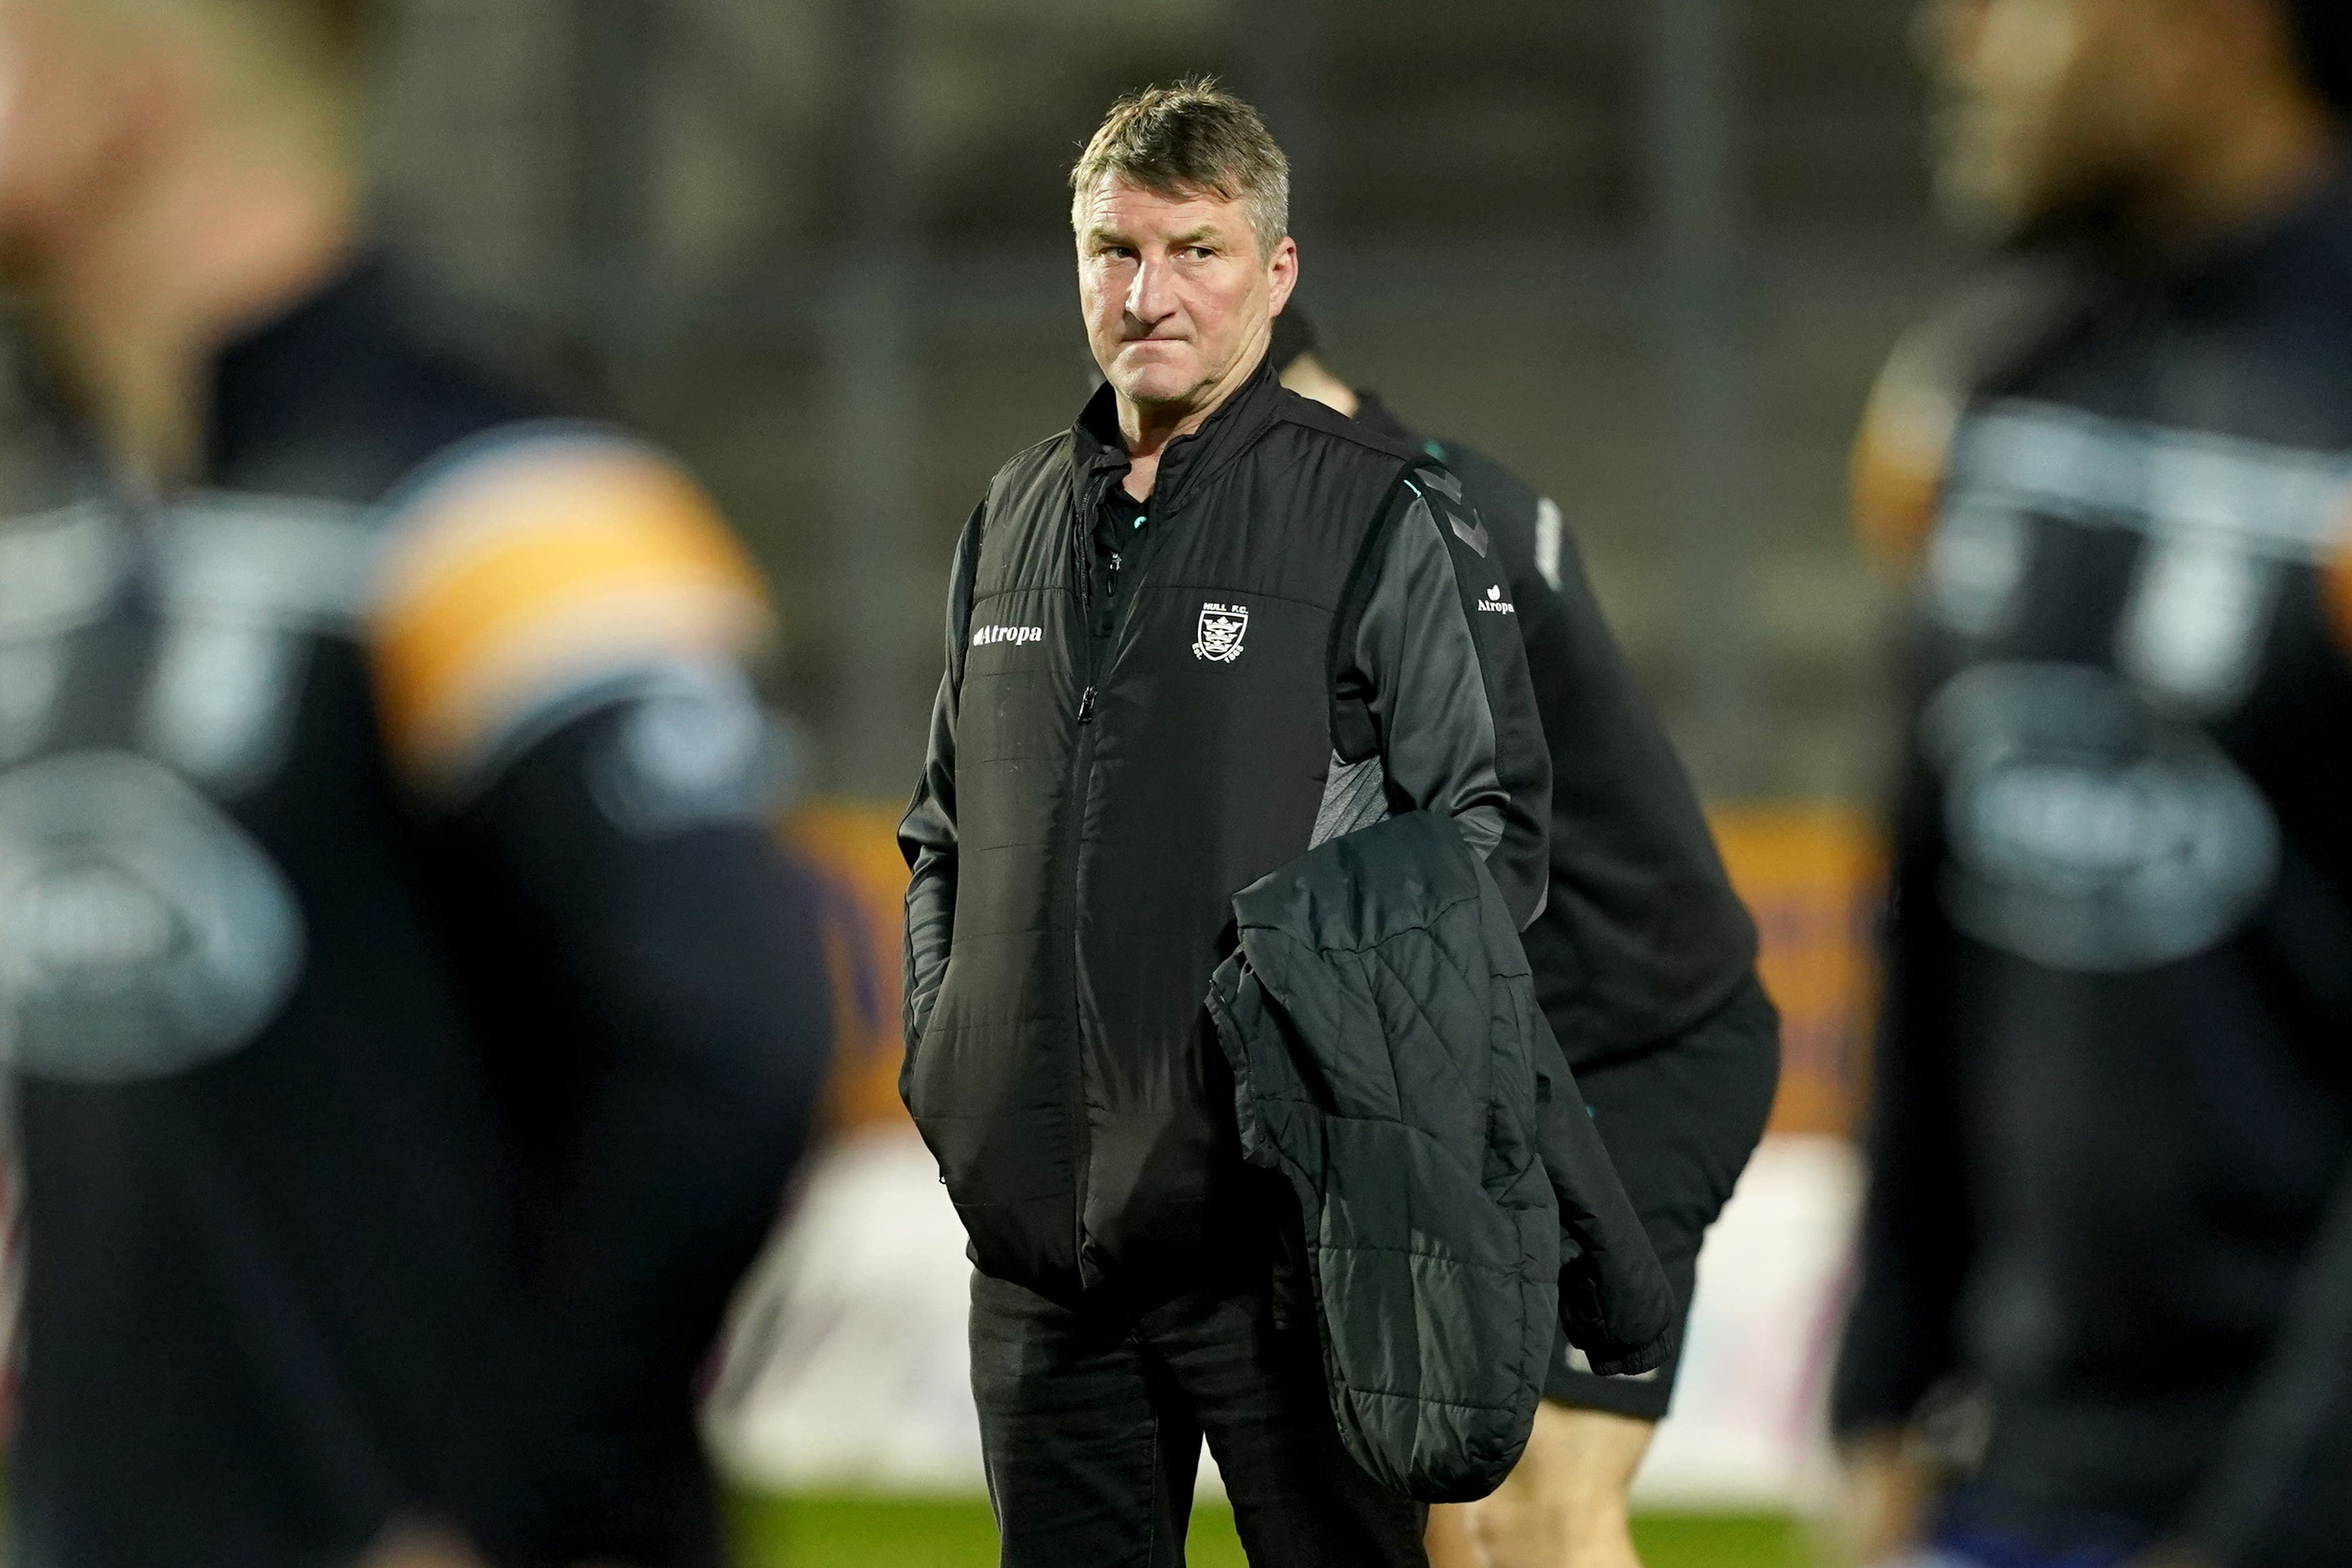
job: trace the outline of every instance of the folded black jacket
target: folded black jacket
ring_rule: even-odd
[[[1307,1262],[1335,1418],[1351,1456],[1391,1490],[1429,1501],[1465,1500],[1488,1494],[1515,1466],[1531,1429],[1558,1322],[1603,1374],[1641,1373],[1665,1359],[1678,1328],[1673,1294],[1538,1005],[1517,927],[1495,882],[1446,817],[1414,811],[1337,837],[1244,889],[1234,901],[1240,946],[1216,972],[1208,1004],[1234,1072],[1242,1148],[1248,1161],[1286,1175],[1300,1199]]]

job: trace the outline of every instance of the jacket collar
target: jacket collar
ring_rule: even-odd
[[[1192,489],[1232,462],[1275,422],[1286,393],[1268,355],[1196,431],[1171,442],[1162,453],[1152,498],[1155,514],[1177,510]],[[1073,463],[1081,488],[1102,474],[1123,475],[1131,465],[1118,422],[1116,394],[1108,384],[1097,389],[1073,427]]]

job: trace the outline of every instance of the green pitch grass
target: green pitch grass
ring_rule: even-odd
[[[824,1498],[743,1499],[737,1507],[744,1568],[992,1568],[997,1560],[994,1530],[985,1502]],[[1660,1516],[1638,1521],[1635,1531],[1646,1568],[1801,1568],[1807,1562],[1797,1528],[1786,1520],[1737,1516]],[[1192,1568],[1245,1568],[1229,1510],[1202,1507],[1193,1515],[1188,1556]]]

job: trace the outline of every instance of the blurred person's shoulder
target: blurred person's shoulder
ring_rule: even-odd
[[[1507,465],[1469,442],[1452,437],[1433,438],[1425,444],[1425,451],[1459,478],[1473,502],[1490,514],[1489,521],[1522,527],[1533,517],[1543,498]]]
[[[307,355],[280,373],[302,383],[302,404],[278,419],[281,447],[335,466],[331,484],[356,503],[375,541],[362,618],[387,744],[411,778],[437,787],[485,768],[559,716],[663,671],[738,667],[772,642],[772,602],[759,570],[709,494],[673,454],[599,411],[600,398],[583,375],[563,374],[552,357],[372,261],[304,309],[319,315]]]
[[[1949,469],[1960,426],[1972,404],[2021,382],[2089,312],[2102,291],[2098,272],[2079,252],[2055,246],[2007,254],[1991,262],[1899,340],[1869,394],[1853,453],[1850,488],[1853,527],[1867,554],[1897,574],[1908,574],[1923,553]]]
[[[1344,422],[1353,430],[1369,432],[1380,439],[1379,451],[1405,457],[1423,475],[1431,477],[1450,500],[1472,513],[1465,522],[1465,539],[1490,538],[1512,578],[1524,582],[1529,570],[1538,570],[1557,587],[1560,511],[1500,461],[1458,437],[1427,437],[1405,423],[1376,391],[1360,390],[1357,415]],[[1553,564],[1544,566],[1548,534]]]
[[[1285,388],[1276,388],[1274,420],[1298,432],[1300,440],[1310,446],[1320,446],[1340,452],[1417,467],[1444,468],[1442,462],[1419,441],[1360,418],[1350,418],[1321,402]]]
[[[481,773],[564,717],[675,670],[735,669],[764,651],[774,634],[771,600],[759,570],[702,488],[669,457],[616,428],[552,423],[497,426],[445,452],[383,508],[385,536],[369,605],[367,629],[386,738],[398,763],[436,788]]]

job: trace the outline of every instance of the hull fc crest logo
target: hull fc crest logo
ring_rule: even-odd
[[[1245,607],[1209,602],[1203,605],[1198,622],[1197,638],[1192,650],[1197,658],[1204,660],[1231,663],[1242,654],[1250,614]]]

